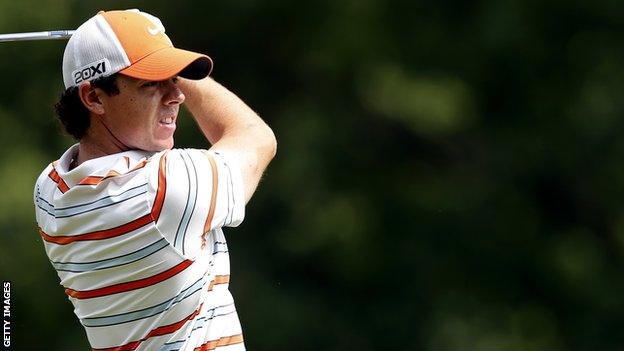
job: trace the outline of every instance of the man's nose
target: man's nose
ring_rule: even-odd
[[[179,88],[173,79],[170,79],[164,82],[163,87],[166,91],[164,97],[164,105],[176,105],[181,104],[185,101],[185,96]]]

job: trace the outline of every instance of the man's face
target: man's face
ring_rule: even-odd
[[[117,80],[119,94],[115,95],[99,94],[105,111],[103,121],[117,139],[130,148],[151,151],[160,151],[173,148],[174,142],[174,135],[179,108],[185,97],[176,84],[177,78],[161,81],[143,81],[119,74]]]

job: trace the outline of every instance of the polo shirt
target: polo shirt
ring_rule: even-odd
[[[70,165],[80,146],[76,144],[68,149],[59,160],[46,167],[37,180],[34,192],[36,219],[46,252],[52,265],[55,269],[93,350],[119,351],[136,350],[244,350],[243,336],[232,296],[229,291],[230,271],[228,248],[222,227],[237,226],[243,221],[245,200],[240,170],[235,160],[218,152],[196,149],[173,149],[160,152],[128,151],[89,160],[70,170]]]

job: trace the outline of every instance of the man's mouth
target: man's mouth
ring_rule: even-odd
[[[163,124],[172,124],[174,121],[175,120],[171,117],[168,117],[161,119],[159,122]]]

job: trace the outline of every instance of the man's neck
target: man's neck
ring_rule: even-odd
[[[129,150],[130,148],[122,142],[114,135],[112,133],[99,117],[91,118],[91,124],[88,131],[80,140],[78,153],[71,165],[71,168],[74,168],[86,161],[96,158]]]
[[[86,161],[96,158],[125,151],[128,150],[113,143],[97,140],[95,140],[87,135],[80,140],[79,145],[78,153],[74,159],[70,168],[74,168]]]

